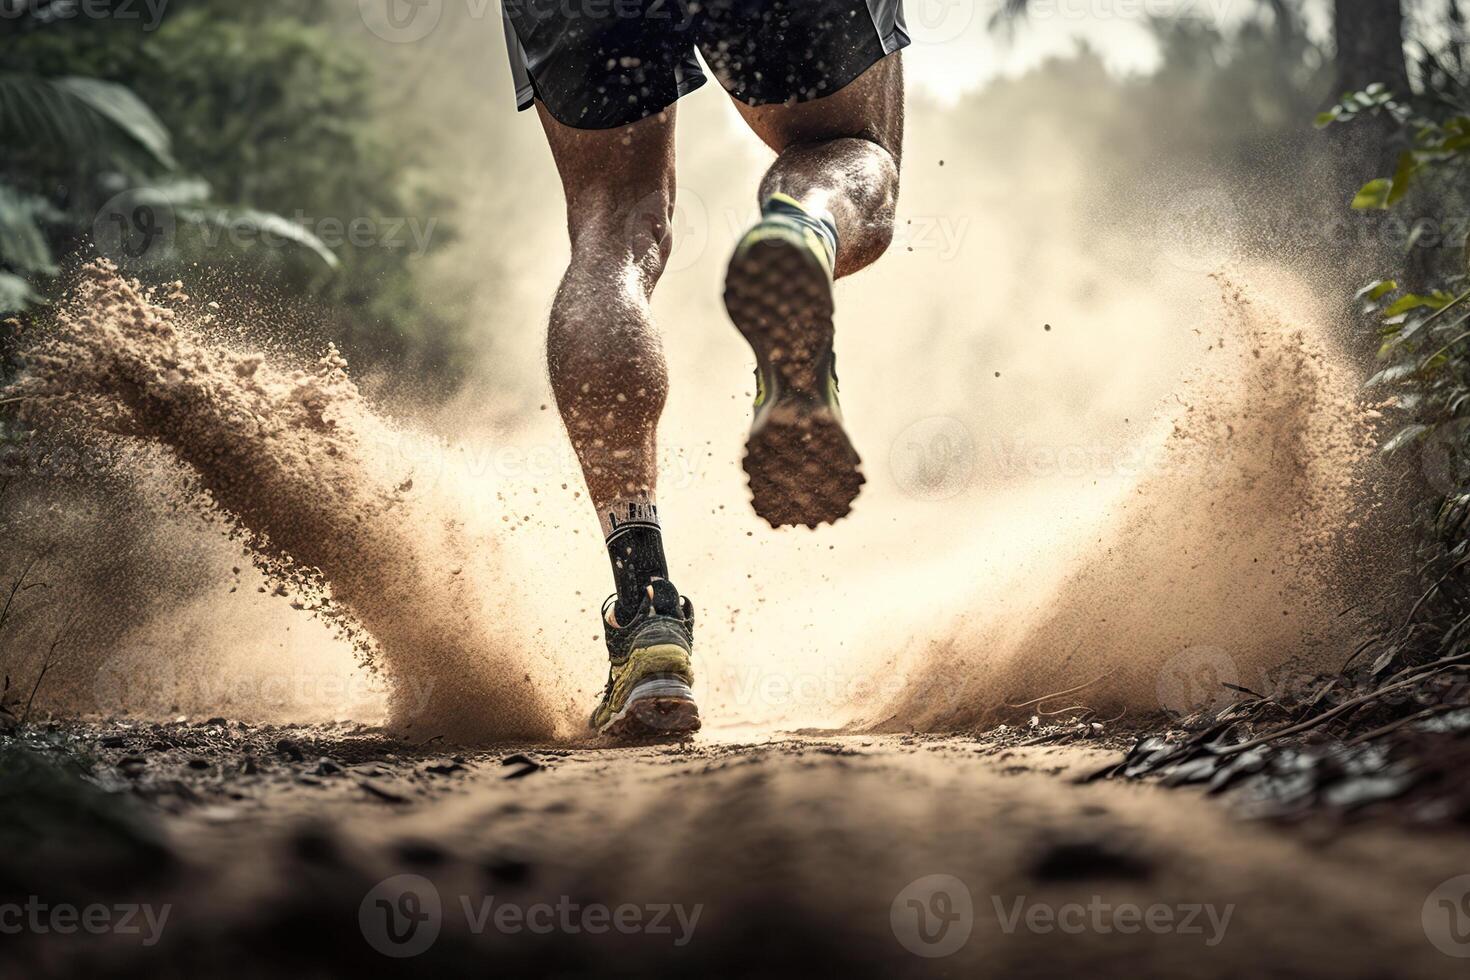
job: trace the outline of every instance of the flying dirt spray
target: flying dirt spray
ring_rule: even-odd
[[[1356,620],[1341,613],[1356,602],[1374,571],[1348,563],[1352,541],[1373,518],[1374,431],[1378,413],[1356,395],[1357,380],[1322,337],[1285,319],[1282,313],[1226,275],[1216,274],[1223,308],[1205,333],[1212,357],[1162,410],[1158,451],[1110,511],[1109,519],[1042,579],[952,622],[903,668],[910,680],[898,698],[876,711],[879,729],[962,730],[1039,715],[1117,719],[1169,710],[1185,714],[1232,696],[1230,687],[1266,690],[1279,683],[1286,666],[1308,672],[1335,667],[1355,645]],[[1258,268],[1248,278],[1258,283],[1281,278]]]
[[[1354,623],[1337,615],[1359,588],[1344,548],[1368,512],[1375,413],[1359,405],[1354,380],[1324,341],[1224,277],[1217,277],[1224,309],[1210,317],[1209,358],[1166,405],[1147,466],[1057,559],[1031,569],[1011,589],[954,603],[937,631],[919,625],[943,610],[922,607],[890,649],[854,651],[874,658],[873,673],[903,686],[848,686],[840,708],[884,729],[971,730],[1025,712],[1091,708],[1101,717],[1190,709],[1225,682],[1258,687],[1283,664],[1295,660],[1310,668],[1347,648]],[[333,349],[308,370],[285,371],[258,354],[235,353],[191,324],[190,303],[180,288],[161,300],[101,261],[86,267],[71,299],[27,358],[28,372],[11,392],[33,422],[95,441],[101,431],[123,435],[127,444],[164,449],[194,475],[193,502],[228,521],[280,595],[328,620],[389,683],[389,724],[399,730],[466,740],[565,736],[573,713],[555,705],[565,669],[526,643],[538,611],[489,605],[486,595],[514,579],[492,541],[467,529],[452,488],[414,485],[409,465],[380,449],[403,435],[368,409]],[[749,697],[716,681],[709,693],[716,710],[737,718]],[[1210,673],[1211,691],[1187,688],[1201,668]]]
[[[393,441],[385,423],[368,411],[335,350],[329,350],[310,371],[283,372],[257,354],[238,354],[207,342],[175,309],[189,302],[179,287],[163,306],[137,283],[123,280],[108,262],[89,264],[52,330],[27,357],[27,373],[8,396],[22,399],[27,419],[89,439],[102,429],[166,449],[198,478],[197,503],[228,515],[279,592],[329,619],[388,680],[390,724],[418,735],[467,740],[514,737],[547,738],[558,732],[558,716],[547,699],[555,684],[535,677],[502,611],[488,609],[473,579],[487,543],[469,540],[458,518],[413,491],[413,483],[363,447]]]

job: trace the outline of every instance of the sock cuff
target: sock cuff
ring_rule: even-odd
[[[605,542],[611,543],[615,538],[635,528],[651,529],[656,532],[661,532],[656,503],[651,495],[640,495],[635,497],[614,499],[598,509]]]

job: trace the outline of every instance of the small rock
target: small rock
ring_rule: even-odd
[[[427,867],[437,866],[444,863],[446,856],[444,850],[437,845],[430,842],[417,840],[406,840],[398,843],[395,848],[396,856],[405,863]]]
[[[358,783],[369,794],[382,801],[395,804],[401,804],[409,802],[406,797],[370,780],[364,779]]]
[[[532,865],[527,861],[512,857],[497,857],[486,863],[486,871],[495,882],[507,885],[517,885],[526,883],[532,876]]]
[[[521,767],[506,774],[503,778],[508,780],[522,778],[532,773],[545,769],[544,765],[522,753],[516,753],[501,760],[502,766],[516,766]]]
[[[289,847],[296,857],[306,862],[325,865],[336,863],[340,857],[335,839],[327,830],[319,828],[308,828],[300,831],[290,840]]]
[[[1153,868],[1152,863],[1142,856],[1113,842],[1104,840],[1078,840],[1060,842],[1050,845],[1040,856],[1031,869],[1032,876],[1037,880],[1051,882],[1102,879],[1145,880],[1152,876]]]

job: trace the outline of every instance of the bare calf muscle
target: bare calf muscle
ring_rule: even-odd
[[[559,123],[542,110],[542,121],[565,189],[571,257],[553,303],[547,339],[548,370],[556,401],[583,469],[593,504],[601,511],[619,499],[653,494],[656,481],[656,427],[667,397],[668,378],[661,342],[648,304],[672,245],[669,232],[673,201],[673,112],[613,131],[576,130]]]

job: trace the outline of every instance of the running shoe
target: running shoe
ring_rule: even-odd
[[[694,619],[693,605],[666,579],[652,581],[637,612],[626,625],[616,623],[611,615],[617,596],[610,596],[602,611],[610,662],[609,676],[602,700],[589,721],[596,732],[621,740],[633,740],[682,737],[699,730],[701,722],[692,691],[693,674],[691,657]]]
[[[833,272],[836,250],[836,225],[828,213],[814,215],[788,196],[777,194],[762,207],[763,218],[740,241],[728,266],[724,298],[730,317],[754,351],[757,360],[754,417],[744,460],[754,511],[774,527],[832,523],[847,515],[864,482],[860,460],[843,426],[833,348]]]

